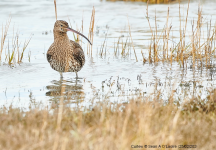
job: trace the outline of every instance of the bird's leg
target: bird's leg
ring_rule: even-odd
[[[60,73],[60,78],[63,79],[63,77],[62,72],[58,72]]]
[[[76,79],[78,79],[78,75],[76,71],[75,74],[76,72]]]
[[[77,86],[77,77],[76,79],[75,86]]]

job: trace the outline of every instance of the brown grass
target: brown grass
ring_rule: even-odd
[[[5,51],[5,63],[11,66],[13,66],[18,63],[18,64],[22,63],[23,58],[24,54],[25,51],[30,41],[31,41],[32,35],[30,35],[30,38],[24,42],[23,46],[24,47],[20,48],[21,42],[19,40],[19,32],[17,31],[15,35],[14,30],[13,28],[13,35],[12,39],[7,39],[7,44],[5,43],[11,20],[11,18],[10,17],[5,26],[5,29],[2,25],[2,34],[1,43],[0,58],[0,62],[2,62],[2,54],[4,49]],[[29,56],[29,62],[30,60],[30,54]]]
[[[202,9],[199,5],[198,10],[197,18],[191,21],[191,27],[189,30],[187,26],[188,22],[190,0],[188,0],[188,3],[186,16],[182,16],[181,6],[179,2],[179,37],[172,37],[171,34],[173,32],[173,28],[170,21],[169,6],[167,12],[166,23],[162,29],[157,29],[157,15],[155,11],[155,16],[149,15],[148,8],[148,4],[147,2],[146,14],[146,18],[148,22],[149,28],[151,32],[151,38],[149,39],[150,43],[147,47],[150,47],[145,51],[141,51],[142,56],[143,58],[143,62],[156,63],[161,61],[163,62],[167,62],[171,63],[175,61],[179,63],[181,67],[185,67],[185,65],[188,60],[192,60],[192,66],[194,67],[196,63],[205,63],[206,66],[211,66],[212,59],[216,58],[215,49],[215,27],[212,26],[211,20],[204,20],[202,14]],[[136,59],[138,62],[136,51],[134,47],[136,47],[133,42],[130,30],[130,24],[129,27],[129,38],[131,38],[131,42],[127,42],[122,50],[123,52],[127,45],[128,49],[132,45]],[[119,36],[118,41],[114,47],[114,55],[116,55],[117,49],[121,43],[119,42],[120,38]],[[155,18],[154,25],[150,23],[149,18]],[[182,18],[184,18],[185,21],[182,21]],[[175,42],[173,39],[171,38],[175,38]],[[160,32],[157,31],[160,30]]]
[[[9,18],[5,26],[5,29],[3,25],[2,26],[2,32],[1,43],[0,56],[0,60],[1,62],[1,58],[4,47],[5,42],[7,35],[8,30],[10,25],[11,19],[12,18]]]
[[[57,22],[57,9],[56,0],[54,0],[55,13],[56,20]]]
[[[136,53],[133,42],[131,34],[130,26],[129,21],[128,19],[128,24],[130,39],[131,37],[131,42],[133,47],[134,53],[136,60],[137,61],[138,61]],[[127,17],[128,17],[128,16],[127,15]]]
[[[216,125],[215,127],[216,120],[215,97],[216,93],[212,90],[212,94],[208,97],[209,101],[205,103],[202,99],[195,98],[188,100],[181,106],[173,104],[172,102],[165,105],[164,104],[157,95],[149,101],[151,99],[140,97],[136,97],[127,104],[123,104],[111,105],[105,101],[95,106],[92,111],[87,112],[83,112],[79,109],[74,110],[60,104],[59,110],[57,107],[53,110],[45,108],[41,110],[35,109],[31,109],[25,112],[20,109],[10,107],[9,109],[2,108],[0,112],[0,149],[3,150],[14,149],[31,150],[47,150],[51,149],[70,150],[74,149],[113,150],[124,150],[131,149],[131,145],[178,145],[196,145],[198,150],[215,149],[216,145],[215,141]],[[168,100],[172,101],[172,97]]]
[[[148,2],[152,4],[160,4],[164,3],[177,2],[181,0],[122,0],[124,1],[128,2],[126,1],[135,2]],[[106,0],[109,1],[121,1],[119,0]]]
[[[99,150],[124,150],[131,149],[132,145],[136,146],[153,145],[160,146],[167,145],[196,145],[196,149],[203,150],[216,148],[216,125],[216,108],[216,90],[210,91],[208,96],[204,99],[195,96],[191,99],[185,98],[181,104],[177,103],[172,95],[168,98],[166,104],[160,97],[160,91],[155,91],[154,96],[148,97],[143,97],[141,93],[137,93],[137,96],[130,100],[128,104],[112,104],[108,102],[110,100],[104,99],[101,103],[97,103],[92,110],[83,112],[80,108],[73,109],[64,104],[65,80],[61,87],[60,105],[57,104],[51,108],[41,108],[43,109],[29,107],[29,111],[23,111],[22,108],[4,107],[0,108],[0,150],[32,150],[57,150],[55,149],[64,150],[82,150],[86,149]],[[214,34],[209,34],[207,41],[200,44],[200,38],[199,31],[202,23],[200,10],[198,16],[197,27],[194,31],[189,46],[185,45],[185,34],[183,34],[180,25],[180,41],[176,48],[168,47],[170,27],[168,23],[169,19],[169,10],[166,25],[162,34],[158,35],[157,29],[154,31],[152,27],[152,38],[149,53],[149,59],[146,59],[143,53],[143,62],[173,61],[174,60],[184,62],[186,58],[199,59],[208,58],[208,62],[213,51],[212,46],[208,44],[212,42]],[[161,39],[164,43],[161,57],[158,43]],[[125,55],[126,44],[122,44],[122,50],[121,54]],[[120,42],[120,37],[115,50],[116,55]],[[148,148],[151,150],[160,148]],[[155,20],[155,27],[157,25]]]
[[[93,6],[92,13],[89,29],[89,33],[88,37],[92,44],[93,44],[94,29],[95,19],[95,9]],[[92,45],[88,44],[87,50],[87,54],[91,54],[92,57]]]

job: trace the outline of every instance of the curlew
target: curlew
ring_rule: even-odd
[[[57,20],[54,25],[53,34],[54,32],[54,41],[50,47],[47,52],[47,59],[50,64],[52,68],[60,73],[61,78],[63,77],[62,74],[64,72],[75,72],[76,74],[76,78],[78,78],[78,76],[77,72],[81,70],[85,63],[85,56],[82,48],[79,44],[74,41],[70,40],[67,35],[67,31],[71,31],[78,34],[82,36],[91,44],[91,43],[87,37],[77,31],[72,29],[69,27],[67,22],[62,20]]]

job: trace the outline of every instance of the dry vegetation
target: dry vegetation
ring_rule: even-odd
[[[179,28],[173,27],[170,17],[170,11],[168,6],[166,22],[162,28],[158,28],[157,17],[156,11],[150,14],[148,10],[148,4],[147,2],[146,13],[145,17],[148,23],[151,34],[151,38],[149,40],[149,44],[145,50],[140,50],[143,58],[143,62],[146,63],[168,62],[172,64],[173,61],[178,62],[181,67],[185,67],[189,59],[192,63],[193,68],[194,67],[199,64],[202,66],[211,67],[212,65],[211,63],[214,58],[216,58],[215,47],[215,40],[216,36],[215,31],[216,29],[211,20],[207,20],[206,18],[202,16],[202,7],[199,6],[198,9],[197,17],[192,20],[188,21],[189,15],[188,13],[190,8],[190,0],[188,0],[187,11],[185,16],[181,15],[186,13],[183,13],[179,3]],[[133,37],[131,36],[130,25],[128,22],[128,29],[129,35],[125,41],[123,41],[120,36],[117,41],[114,45],[114,55],[116,56],[120,54],[123,57],[130,56],[128,55],[133,53],[137,62],[138,60],[137,58],[139,49],[134,48]],[[106,47],[107,46],[103,46],[103,50],[101,47],[99,54],[101,57],[106,54]],[[178,29],[179,33],[177,37],[172,36],[173,31]],[[154,22],[150,21],[150,18],[155,21]],[[104,45],[107,37],[105,37]]]
[[[148,2],[152,4],[159,4],[164,3],[177,2],[181,0],[122,0],[125,1],[138,2]],[[106,0],[109,1],[123,1],[121,0]]]
[[[47,150],[56,149],[63,150],[82,149],[103,150],[107,149],[114,150],[121,150],[131,149],[131,145],[167,145],[197,145],[197,150],[216,149],[216,125],[215,127],[216,119],[215,99],[216,93],[212,92],[209,96],[207,102],[195,97],[193,99],[187,100],[180,106],[172,103],[172,97],[168,98],[171,103],[165,105],[161,99],[156,96],[153,99],[138,97],[132,100],[127,104],[110,105],[109,103],[105,102],[96,105],[91,112],[83,112],[78,109],[74,110],[65,106],[63,106],[58,109],[58,105],[55,109],[30,109],[29,111],[25,112],[20,109],[10,107],[10,109],[2,108],[0,112],[0,119],[1,123],[0,130],[0,149],[3,150],[14,149],[31,150]],[[62,114],[58,112],[62,110]],[[60,115],[62,117],[59,122]]]
[[[9,28],[11,20],[11,18],[9,18],[5,26],[2,25],[2,32],[1,41],[0,58],[0,64],[3,62],[8,65],[13,66],[16,64],[21,64],[23,59],[24,53],[32,37],[32,34],[29,39],[25,41],[22,48],[21,47],[21,42],[19,40],[19,33],[17,30],[16,34],[13,28],[13,35],[11,39],[8,39],[6,40],[8,33]],[[30,61],[30,57],[31,53],[29,50],[28,56],[28,60]],[[3,55],[2,57],[4,51],[5,52],[4,61],[3,60],[2,62]]]
[[[205,20],[202,15],[202,8],[198,6],[198,12],[197,19],[192,21],[190,26],[188,28],[188,14],[190,6],[190,0],[188,0],[187,12],[186,16],[182,16],[181,8],[179,2],[179,35],[178,40],[174,40],[171,36],[172,30],[172,25],[169,21],[169,8],[168,6],[166,23],[163,27],[162,32],[158,32],[157,25],[157,18],[155,13],[155,22],[153,28],[149,20],[148,7],[148,3],[147,6],[146,16],[152,35],[151,40],[149,48],[149,53],[147,58],[143,57],[143,61],[145,62],[147,61],[151,63],[153,62],[166,61],[172,63],[172,61],[177,61],[180,65],[184,67],[186,60],[192,60],[193,67],[196,63],[201,62],[199,63],[205,62],[206,66],[210,66],[210,62],[212,58],[215,58],[215,37],[216,39],[215,32],[215,27],[212,27],[211,20]]]
[[[170,96],[166,105],[160,97],[160,91],[155,91],[155,97],[142,97],[138,96],[131,100],[126,104],[110,104],[107,99],[104,102],[96,104],[92,110],[83,112],[78,107],[75,110],[64,105],[64,95],[65,87],[63,82],[61,89],[61,97],[58,104],[51,108],[30,108],[30,110],[24,111],[20,108],[13,108],[13,105],[9,108],[4,107],[0,109],[0,150],[7,150],[9,149],[14,150],[50,150],[67,150],[90,150],[124,150],[131,149],[131,145],[138,145],[142,146],[147,145],[196,145],[196,149],[203,150],[216,148],[216,125],[216,111],[215,106],[216,98],[216,90],[213,90],[204,100],[199,97],[194,97],[190,99],[185,98],[182,104],[176,103],[174,97]],[[199,11],[197,23],[193,25],[195,28],[191,37],[191,43],[187,44],[185,38],[187,20],[183,30],[180,25],[180,39],[178,44],[171,47],[169,47],[170,38],[169,40],[170,27],[168,23],[169,17],[169,12],[168,10],[167,21],[167,25],[159,36],[157,30],[153,30],[149,22],[152,33],[151,44],[149,50],[149,56],[147,59],[143,54],[143,61],[155,62],[162,61],[179,61],[183,66],[186,59],[199,60],[205,59],[208,63],[214,53],[212,45],[215,35],[210,27],[207,41],[202,43],[200,32],[202,26],[201,11]],[[93,33],[94,23],[94,11],[93,9],[91,22],[89,30]],[[126,43],[122,43],[122,55],[127,55],[126,48],[127,40]],[[163,41],[164,45],[160,50],[159,41]],[[100,53],[102,56],[104,52],[105,42]],[[119,40],[114,52],[117,53],[117,47],[120,43]],[[92,50],[89,49],[88,53],[91,54]],[[93,41],[93,35],[89,38]],[[3,37],[2,44],[5,41]],[[151,150],[159,148],[151,148]]]

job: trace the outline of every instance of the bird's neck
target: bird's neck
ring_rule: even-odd
[[[69,37],[68,39],[67,33],[63,32],[54,32],[54,42],[59,43],[63,43],[70,42]]]

